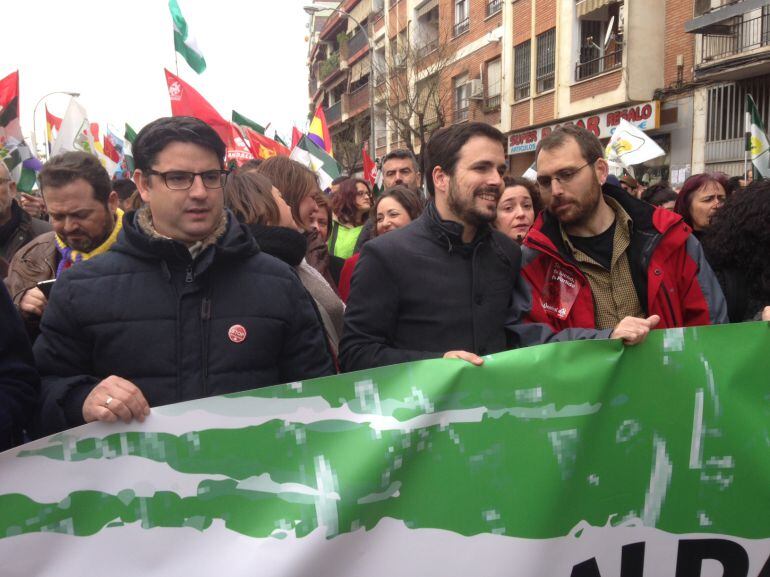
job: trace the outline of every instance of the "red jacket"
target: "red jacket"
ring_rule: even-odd
[[[654,207],[632,197],[619,188],[605,184],[602,192],[618,201],[633,221],[631,243],[628,256],[635,288],[646,315],[659,315],[661,320],[657,328],[666,328],[724,323],[728,322],[724,297],[714,274],[705,258],[700,244],[679,215],[665,209]],[[522,271],[531,291],[531,307],[527,321],[547,324],[555,331],[570,328],[595,328],[595,307],[590,285],[563,242],[558,223],[550,213],[543,211],[524,240]]]

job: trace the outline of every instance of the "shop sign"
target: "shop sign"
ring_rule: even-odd
[[[555,129],[564,124],[574,124],[588,130],[601,139],[609,138],[619,124],[621,119],[624,119],[642,130],[652,130],[659,127],[660,109],[660,101],[651,101],[651,102],[603,112],[576,119],[511,134],[508,139],[508,154],[513,155],[535,151],[539,141],[547,136]]]

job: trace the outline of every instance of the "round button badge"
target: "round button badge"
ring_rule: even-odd
[[[231,341],[235,343],[240,343],[244,341],[247,337],[247,333],[246,329],[241,325],[237,324],[230,327],[228,332],[228,336]]]

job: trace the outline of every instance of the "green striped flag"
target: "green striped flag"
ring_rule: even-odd
[[[273,138],[275,141],[288,148],[288,146],[285,141],[283,141],[278,134],[277,131],[274,131],[274,138]]]
[[[759,181],[770,177],[770,143],[768,140],[761,117],[751,95],[747,93],[746,132],[746,149],[750,154],[751,161],[754,169],[754,179]]]
[[[124,155],[127,169],[130,175],[132,175],[135,169],[135,164],[132,151],[132,147],[137,135],[136,132],[129,124],[125,123],[125,127],[124,136],[125,140],[124,147]]]
[[[256,132],[260,134],[265,135],[266,128],[258,123],[248,118],[234,110],[232,110],[232,122],[240,126],[246,126],[250,128]]]
[[[205,70],[206,66],[205,60],[198,46],[195,37],[189,31],[187,22],[182,13],[177,0],[169,0],[169,7],[172,17],[174,28],[174,42],[176,51],[181,54],[190,67],[199,74]]]
[[[301,139],[295,148],[291,151],[290,158],[308,167],[316,173],[321,189],[324,190],[331,187],[331,183],[335,178],[339,177],[342,172],[341,168],[337,161],[328,154],[305,135]]]
[[[770,326],[760,322],[653,331],[640,346],[626,347],[618,340],[555,343],[486,356],[481,368],[458,360],[437,359],[390,366],[154,408],[144,423],[91,423],[0,454],[0,573],[4,577],[125,576],[330,577],[459,576],[492,577],[696,577],[714,576],[766,577],[770,571],[770,403],[768,392]]]

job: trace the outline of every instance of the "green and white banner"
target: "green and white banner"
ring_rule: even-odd
[[[424,361],[157,408],[144,424],[91,424],[0,454],[0,573],[3,577],[104,575],[115,576],[298,576],[701,577],[769,577],[770,569],[770,328],[766,322],[654,332],[641,347],[623,347],[619,341],[587,341],[547,345],[488,356],[482,368],[454,360]]]

